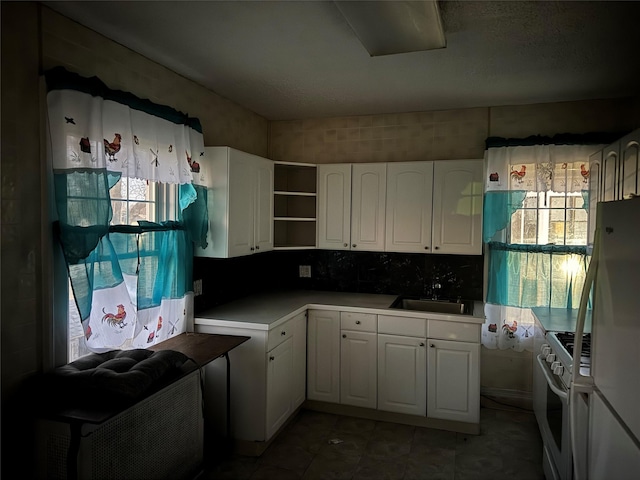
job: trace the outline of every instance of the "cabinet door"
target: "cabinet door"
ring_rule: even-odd
[[[399,252],[431,252],[433,166],[433,162],[408,162],[406,163],[388,163],[387,168],[387,195],[385,243],[385,250]]]
[[[292,412],[291,393],[291,384],[293,360],[292,338],[290,338],[267,353],[267,418],[266,435],[267,441],[282,426]]]
[[[640,195],[640,177],[639,173],[640,165],[640,130],[637,130],[620,140],[621,186],[621,191],[620,198],[627,198],[630,194]]]
[[[255,198],[255,167],[251,155],[230,149],[229,168],[229,216],[228,225],[224,226],[228,229],[229,247],[229,257],[253,254],[254,244],[254,220]]]
[[[256,252],[261,252],[273,250],[273,196],[274,166],[272,161],[264,159],[255,159],[255,186],[256,198],[254,222],[254,246]]]
[[[483,165],[482,160],[466,160],[462,161],[448,161],[434,162],[433,218],[433,253],[454,254],[482,254],[482,209],[483,187],[482,179]]]
[[[378,251],[384,251],[385,232],[386,182],[386,163],[376,164],[353,164],[352,169],[351,225],[351,248],[355,250]]]
[[[378,334],[378,409],[387,411],[426,416],[426,365],[425,338],[384,335]]]
[[[618,141],[603,150],[602,170],[603,194],[601,201],[612,201],[618,199],[618,181],[619,159],[619,150],[620,142]]]
[[[340,317],[338,311],[310,310],[308,320],[308,341],[307,350],[308,356],[307,395],[307,399],[338,403],[340,399],[339,385],[340,381]]]
[[[601,188],[602,178],[601,173],[602,151],[599,151],[589,156],[589,204],[588,227],[588,235],[587,242],[589,245],[593,245],[595,231],[597,204],[601,199]]]
[[[306,365],[307,341],[307,314],[305,311],[290,321],[293,325],[293,370],[292,401],[292,409],[295,409],[303,403],[306,397],[306,379],[307,369]]]
[[[373,333],[353,331],[342,331],[340,359],[340,403],[350,405],[375,409],[377,402],[377,335]]]
[[[351,164],[335,164],[333,165],[318,165],[318,248],[345,250],[350,249],[351,207]]]
[[[480,345],[476,343],[458,342],[429,339],[428,357],[427,388],[427,417],[475,423],[479,423],[480,377],[479,357]]]

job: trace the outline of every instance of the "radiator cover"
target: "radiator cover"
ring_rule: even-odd
[[[201,468],[203,459],[203,418],[200,371],[196,370],[103,423],[98,425],[84,424],[81,428],[81,437],[77,460],[77,479],[186,479],[195,477]],[[37,442],[38,452],[38,477],[45,479],[67,479],[67,454],[71,439],[70,425],[63,422],[44,420],[38,422]]]

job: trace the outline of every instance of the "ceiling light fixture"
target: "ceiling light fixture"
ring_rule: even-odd
[[[371,56],[377,56],[444,48],[446,43],[437,1],[343,1],[335,0],[335,4]]]

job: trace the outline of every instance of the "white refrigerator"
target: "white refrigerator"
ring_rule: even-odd
[[[586,439],[577,437],[576,431],[585,425],[571,425],[574,460],[574,475],[577,480],[620,479],[640,479],[640,197],[630,200],[598,203],[595,243],[576,330],[577,335],[583,332],[586,300],[593,280],[593,299],[590,377],[584,377],[574,371],[571,400],[574,412],[583,398],[588,397],[588,434]],[[580,345],[576,344],[574,363],[580,359]]]

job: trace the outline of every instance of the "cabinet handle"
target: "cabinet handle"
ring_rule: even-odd
[[[429,246],[425,246],[424,248],[425,250],[429,250]]]
[[[432,348],[435,348],[435,345],[434,344],[430,344],[431,349]]]
[[[360,325],[361,323],[362,322],[358,320],[354,323],[356,323],[356,325]]]
[[[422,341],[419,345],[419,346],[424,347],[425,345]]]
[[[344,243],[344,247],[348,247],[348,243]]]
[[[343,333],[342,338],[346,338],[347,336],[348,335],[344,334]]]
[[[259,250],[259,246],[256,246],[255,249],[258,250]]]
[[[354,249],[357,245],[356,244],[352,244],[352,246]]]
[[[439,249],[439,246],[435,246],[434,249],[437,250]]]
[[[254,247],[251,247],[250,250],[253,251],[254,251]]]
[[[276,358],[274,356],[270,356],[269,359],[271,361],[272,361]]]
[[[281,331],[281,336],[285,336],[286,335],[286,331]]]

